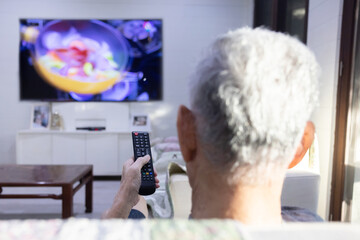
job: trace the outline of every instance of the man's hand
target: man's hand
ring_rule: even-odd
[[[134,206],[138,203],[139,199],[138,191],[139,191],[141,183],[141,168],[150,160],[150,156],[146,154],[146,156],[138,158],[135,162],[132,157],[126,161],[123,166],[122,176],[120,188],[116,195],[112,206],[104,215],[105,218],[127,218],[133,206]],[[160,187],[159,186],[159,181],[157,178],[157,173],[155,169],[154,170],[156,188]]]
[[[140,188],[141,182],[141,169],[145,164],[149,162],[151,156],[147,155],[143,157],[139,157],[135,162],[132,157],[126,161],[123,166],[121,185],[121,187],[125,190],[128,195],[128,200],[132,202],[133,206],[137,203],[139,199],[138,192]]]

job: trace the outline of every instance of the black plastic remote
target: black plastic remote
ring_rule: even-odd
[[[150,195],[154,193],[156,189],[155,179],[151,151],[149,136],[148,132],[132,132],[132,136],[134,153],[134,160],[136,161],[137,158],[142,157],[146,155],[150,155],[150,159],[148,163],[144,165],[142,169],[141,170],[141,185],[139,190],[139,194],[142,195]]]

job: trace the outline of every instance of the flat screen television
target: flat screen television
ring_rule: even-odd
[[[65,101],[145,101],[162,100],[162,19],[115,19],[101,20],[97,19],[79,20],[53,19],[20,19],[20,46],[19,50],[20,68],[20,100]]]

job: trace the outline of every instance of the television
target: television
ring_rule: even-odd
[[[113,102],[132,101],[145,101],[162,100],[162,19],[110,19],[106,20],[94,19],[80,20],[58,19],[20,19],[20,43],[19,52],[20,92],[20,100],[61,101],[109,101]]]

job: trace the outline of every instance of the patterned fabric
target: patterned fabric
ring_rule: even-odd
[[[230,220],[204,220],[200,221],[190,220],[108,220],[83,219],[71,219],[67,220],[36,220],[0,221],[0,240],[30,240],[34,239],[43,240],[47,239],[68,240],[76,239],[96,240],[100,239],[107,240],[119,240],[123,239],[142,240],[168,240],[177,239],[188,240],[199,239],[210,240],[215,239],[217,240],[248,239],[248,235],[243,228],[238,222]]]
[[[171,203],[169,198],[168,183],[167,177],[168,169],[169,164],[173,162],[183,166],[185,163],[182,156],[178,142],[177,137],[168,137],[166,138],[156,138],[151,140],[152,148],[151,148],[154,166],[158,174],[158,178],[160,182],[160,188],[158,188],[154,194],[148,196],[144,196],[146,200],[149,207],[149,213],[151,217],[158,218],[171,218],[173,215]]]
[[[238,222],[230,220],[214,220],[203,220],[199,221],[189,220],[160,220],[151,222],[151,228],[150,232],[152,240],[164,240],[162,239],[171,240],[180,239],[193,240],[197,239],[212,240],[221,240],[244,239],[248,239],[247,234],[243,231],[241,226]]]
[[[146,221],[142,220],[101,220],[79,219],[71,219],[66,221],[60,230],[56,240],[84,239],[89,240],[100,240],[98,239],[107,240],[113,239],[120,240],[150,240],[150,226],[146,224]]]
[[[62,220],[28,220],[24,221],[20,220],[10,220],[6,221],[0,221],[0,239],[3,240],[43,240],[54,239],[58,234],[64,223]]]

